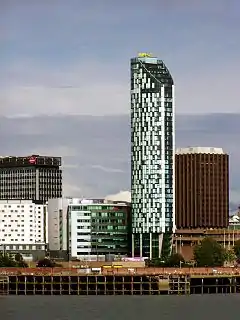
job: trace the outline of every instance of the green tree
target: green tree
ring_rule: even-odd
[[[182,255],[178,253],[175,253],[171,255],[166,261],[165,265],[168,267],[181,267],[182,264],[185,264],[185,261]]]
[[[206,237],[201,242],[201,243],[194,247],[194,258],[198,267],[219,267],[224,265],[225,260],[226,256],[226,252],[222,245],[212,238]]]
[[[175,253],[171,255],[164,260],[162,259],[164,258],[157,258],[150,260],[146,260],[146,266],[149,267],[179,267],[183,264],[185,264],[185,261],[182,255],[177,253]]]
[[[14,259],[12,255],[5,253],[0,253],[0,267],[7,267],[5,268],[12,267],[24,267],[24,268],[28,267],[28,265],[23,259],[22,255],[18,253],[18,254],[15,255],[15,257]]]
[[[38,267],[42,268],[43,267],[52,268],[56,266],[55,262],[47,258],[45,258],[43,259],[38,261],[37,266]]]
[[[23,260],[23,258],[21,254],[19,253],[18,252],[15,256],[15,261],[18,262],[22,262]]]
[[[19,253],[18,252],[15,256],[15,260],[16,264],[17,267],[26,268],[28,267],[28,265],[24,260],[21,254]]]
[[[147,267],[164,267],[165,265],[165,261],[163,261],[163,260],[159,258],[155,258],[151,260],[150,259],[146,260],[145,261]]]
[[[225,254],[225,261],[226,261],[230,263],[234,262],[236,260],[236,256],[234,250],[230,250],[232,249],[228,250],[227,250]]]
[[[234,245],[233,249],[235,254],[237,258],[240,258],[240,240],[237,240]]]
[[[5,254],[1,253],[0,254],[0,267],[16,267],[16,262],[12,257],[12,256],[6,253]]]

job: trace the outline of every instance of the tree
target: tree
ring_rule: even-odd
[[[155,258],[151,260],[150,259],[146,260],[145,261],[147,267],[164,267],[165,265],[165,261],[163,261],[163,260],[159,258]]]
[[[18,252],[15,256],[15,260],[16,264],[17,267],[26,268],[28,267],[28,265],[24,260],[21,254],[19,253]]]
[[[23,260],[23,258],[21,254],[19,253],[18,252],[15,256],[15,261],[18,262],[22,262]]]
[[[44,259],[38,261],[37,266],[38,267],[42,268],[43,267],[51,268],[55,267],[55,263],[49,259],[48,258],[44,258]]]
[[[235,254],[237,258],[240,258],[240,240],[237,240],[234,245],[233,249]]]
[[[0,253],[0,267],[7,267],[5,268],[12,267],[24,267],[24,268],[28,267],[28,265],[23,259],[22,255],[18,253],[18,254],[15,255],[15,259],[13,259],[12,255],[10,255],[6,253],[4,254]]]
[[[237,258],[236,261],[237,265],[240,265],[240,258]]]
[[[178,253],[176,253],[172,254],[167,260],[165,264],[166,266],[167,267],[181,267],[182,264],[185,264],[185,261],[182,255]]]
[[[14,267],[16,266],[16,262],[15,261],[11,256],[6,253],[4,254],[0,253],[0,267]]]
[[[228,250],[227,249],[225,256],[225,260],[226,262],[233,263],[236,259],[235,253],[234,250],[230,250],[232,249]]]
[[[215,240],[209,237],[205,237],[201,242],[201,243],[194,247],[194,258],[198,267],[218,267],[223,266],[226,256],[226,252],[222,245],[220,244]]]
[[[177,253],[175,253],[171,255],[164,260],[161,258],[157,258],[150,260],[145,260],[146,266],[149,267],[179,267],[183,264],[185,264],[185,261],[182,255]]]

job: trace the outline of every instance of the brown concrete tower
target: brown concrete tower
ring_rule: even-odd
[[[211,148],[192,147],[188,148],[180,148],[176,150],[175,161],[175,197],[176,225],[177,229],[186,228],[223,228],[228,226],[229,206],[229,156],[220,148]]]

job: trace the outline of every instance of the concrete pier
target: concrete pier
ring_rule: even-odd
[[[153,276],[128,276],[130,275],[120,276],[116,275],[112,276],[92,275],[82,276],[33,276],[27,275],[23,276],[8,276],[8,282],[5,282],[5,294],[14,295],[144,295],[177,294],[190,294],[190,286],[189,277],[185,276],[181,277]]]
[[[175,295],[198,294],[223,294],[240,293],[240,276],[239,272],[210,274],[203,270],[197,273],[188,270],[176,269],[158,272],[156,268],[154,272],[146,268],[140,272],[132,274],[121,271],[109,272],[105,274],[78,274],[76,270],[71,272],[62,270],[60,274],[55,271],[51,272],[38,270],[32,273],[26,270],[17,272],[13,271],[8,274],[0,274],[0,295]]]

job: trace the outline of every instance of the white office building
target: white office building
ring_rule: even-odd
[[[63,199],[51,199],[48,203],[48,225],[49,253],[52,258],[65,258],[83,260],[104,260],[108,257],[117,256],[125,256],[128,252],[129,243],[128,238],[128,229],[130,218],[130,208],[129,204],[106,199],[91,199],[69,198]]]
[[[48,202],[48,247],[51,258],[67,258],[73,257],[80,258],[87,258],[91,251],[91,217],[90,213],[83,210],[79,206],[84,200],[77,198],[62,198],[60,199],[50,199]]]
[[[22,253],[25,259],[31,260],[35,258],[39,258],[44,257],[47,240],[47,214],[46,205],[34,202],[30,200],[0,200],[0,250],[8,252],[17,253],[17,252]]]

